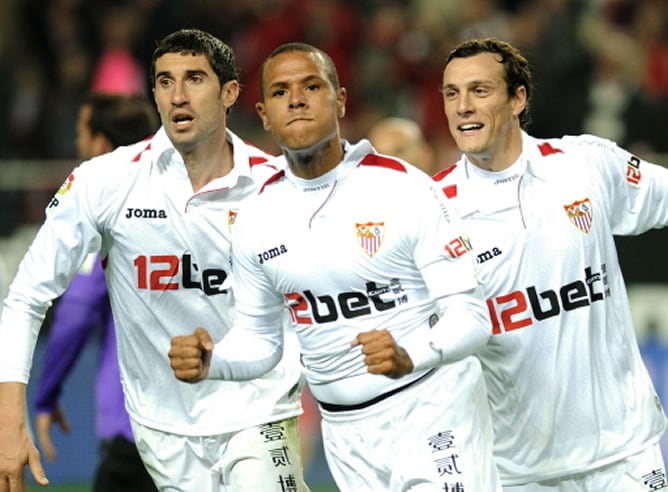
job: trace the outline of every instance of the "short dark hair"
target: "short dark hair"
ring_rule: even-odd
[[[532,91],[532,75],[529,63],[517,48],[508,43],[495,38],[479,38],[465,41],[456,46],[450,53],[445,63],[445,67],[455,58],[467,58],[482,53],[489,52],[500,56],[499,62],[503,65],[509,97],[514,97],[518,88],[524,86],[526,91],[527,99],[526,106],[519,116],[520,124],[523,129],[527,128],[530,123],[529,105]]]
[[[97,93],[89,93],[82,101],[82,105],[91,105],[91,114],[88,125],[93,135],[100,134],[106,137],[110,142],[113,148],[124,145],[128,145],[139,141],[153,134],[159,126],[159,121],[154,106],[144,96]]]
[[[202,55],[206,57],[218,78],[221,86],[231,80],[239,80],[239,71],[232,48],[218,38],[207,32],[196,29],[181,29],[164,37],[158,44],[153,53],[150,70],[150,81],[151,87],[155,87],[155,70],[156,60],[165,54],[172,53]]]
[[[322,50],[309,44],[300,42],[291,42],[282,45],[273,50],[271,54],[266,58],[262,65],[260,72],[260,91],[261,97],[264,101],[264,70],[268,61],[281,54],[292,52],[301,52],[317,54],[323,58],[325,73],[328,80],[332,85],[335,90],[339,89],[340,85],[336,67],[330,56]]]

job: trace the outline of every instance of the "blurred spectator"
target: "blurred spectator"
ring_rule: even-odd
[[[100,31],[102,50],[95,65],[90,90],[94,92],[133,94],[144,94],[146,90],[146,78],[144,69],[131,50],[139,28],[138,9],[122,6],[111,7],[101,20]]]
[[[668,85],[663,89],[662,74],[662,57],[654,58],[650,54],[666,52],[666,5],[652,0],[645,0],[632,4],[622,1],[610,1],[604,5],[590,6],[581,18],[580,33],[583,48],[592,55],[592,76],[584,92],[588,97],[585,107],[587,111],[583,119],[583,131],[615,140],[645,158],[653,158],[656,152],[668,152],[668,132],[665,125],[659,124],[668,114],[668,92]]]
[[[600,45],[605,44],[610,52],[622,51],[615,39],[632,38],[638,71],[627,102],[610,121],[623,128],[631,142],[644,135],[637,147],[667,153],[668,141],[664,124],[647,131],[648,119],[640,122],[637,117],[648,104],[658,117],[665,118],[668,106],[668,3],[664,0],[475,0],[468,2],[444,2],[440,0],[241,0],[222,4],[214,0],[7,0],[0,13],[21,12],[18,22],[2,21],[12,32],[0,37],[0,52],[17,59],[14,64],[4,59],[0,65],[15,70],[0,89],[8,107],[4,114],[10,129],[0,141],[0,156],[43,158],[73,156],[75,149],[63,147],[73,140],[59,130],[74,127],[75,107],[69,95],[93,87],[131,92],[146,91],[146,77],[137,67],[146,63],[157,39],[181,26],[203,27],[222,36],[238,53],[244,87],[233,117],[240,133],[272,153],[278,149],[262,130],[253,106],[258,99],[259,62],[278,44],[296,40],[309,42],[331,53],[339,69],[342,83],[353,95],[342,131],[346,139],[362,138],[374,121],[397,113],[417,121],[434,147],[437,161],[449,162],[458,156],[442,116],[439,88],[442,63],[455,42],[474,35],[497,36],[511,40],[527,53],[534,69],[536,83],[540,90],[534,102],[532,132],[538,136],[599,130],[593,122],[607,119],[596,99],[611,97],[611,105],[623,103],[608,82],[602,83]],[[610,26],[622,33],[609,38]],[[635,59],[627,59],[622,63],[628,67]],[[9,43],[22,49],[3,48]]]
[[[400,158],[416,166],[431,176],[437,173],[440,169],[440,163],[436,163],[434,159],[434,152],[424,135],[418,123],[410,119],[394,117],[388,117],[377,122],[369,129],[368,138],[378,152]]]

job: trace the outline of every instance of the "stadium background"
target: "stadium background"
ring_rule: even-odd
[[[305,41],[325,49],[337,63],[342,84],[348,88],[350,100],[342,128],[343,135],[353,141],[363,137],[373,122],[389,114],[418,120],[444,166],[457,157],[442,110],[439,86],[444,58],[457,41],[474,36],[498,36],[519,46],[533,65],[536,87],[533,103],[531,133],[540,137],[587,132],[612,139],[652,161],[668,165],[668,2],[664,0],[237,0],[230,2],[210,0],[3,0],[0,4],[0,168],[0,256],[11,275],[44,216],[44,207],[75,162],[75,122],[81,95],[89,89],[150,94],[145,74],[156,40],[180,27],[199,27],[218,35],[235,49],[245,87],[228,123],[237,133],[271,153],[277,150],[261,127],[252,107],[258,96],[257,77],[260,62],[275,47],[286,41]],[[665,266],[668,247],[668,230],[652,231],[639,238],[619,238],[618,243],[645,359],[664,402],[668,401],[668,285]],[[79,484],[85,491],[94,470],[96,455],[93,416],[93,382],[96,342],[91,340],[66,387],[63,402],[74,425],[72,436],[55,435],[60,454],[56,465],[46,465],[52,484]],[[306,475],[313,485],[331,483],[321,453],[316,452]],[[45,327],[35,357],[33,379],[40,373]]]

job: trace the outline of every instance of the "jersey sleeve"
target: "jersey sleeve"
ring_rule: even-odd
[[[418,208],[421,212],[417,219],[417,227],[414,242],[414,257],[416,265],[421,272],[432,296],[437,299],[449,294],[470,290],[478,285],[474,258],[471,252],[471,244],[462,221],[453,207],[433,182],[427,178],[424,189],[414,192],[415,198],[421,202]]]
[[[210,379],[246,380],[258,377],[272,369],[281,359],[283,352],[283,332],[282,315],[284,307],[282,296],[276,292],[254,256],[253,238],[258,231],[247,218],[254,213],[242,208],[233,228],[232,251],[232,288],[235,298],[236,312],[232,328],[226,336],[216,344],[210,366],[209,375]]]
[[[589,136],[586,145],[591,153],[592,159],[597,165],[597,177],[604,188],[602,192],[608,199],[608,216],[613,233],[617,235],[633,235],[640,234],[652,228],[658,228],[668,226],[668,168],[641,159],[610,141]]]
[[[47,206],[45,222],[40,228],[20,264],[5,300],[0,318],[0,382],[28,382],[37,336],[46,312],[54,299],[61,295],[89,253],[100,250],[101,238],[96,221],[92,211],[102,198],[101,185],[105,180],[90,161],[75,169],[68,177]]]
[[[418,221],[418,228],[415,247],[415,260],[429,291],[439,308],[440,318],[429,331],[412,337],[403,345],[410,356],[417,371],[456,361],[473,354],[487,343],[491,335],[489,329],[490,323],[469,240],[459,217],[446,200],[445,195],[430,181],[426,190],[416,195],[421,197],[423,213]]]

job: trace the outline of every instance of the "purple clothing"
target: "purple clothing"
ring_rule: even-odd
[[[125,409],[123,393],[120,378],[114,325],[108,296],[103,268],[98,256],[91,271],[77,274],[57,304],[48,337],[44,370],[35,396],[35,408],[38,413],[53,412],[57,406],[64,382],[91,334],[98,328],[100,339],[99,356],[96,377],[96,433],[99,438],[108,439],[120,435],[134,442],[128,414]]]

